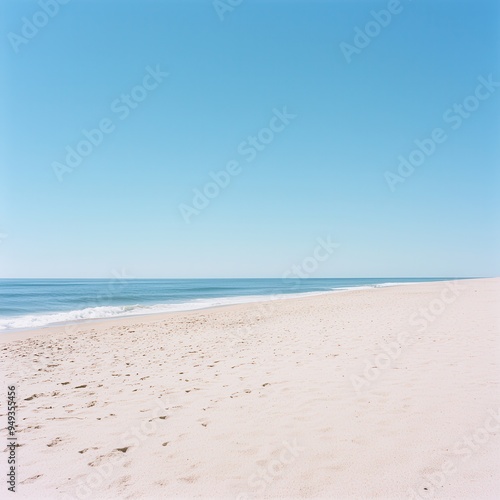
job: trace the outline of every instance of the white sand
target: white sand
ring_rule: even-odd
[[[343,498],[410,498],[412,489],[426,498],[500,499],[500,350],[498,306],[500,279],[422,284],[338,293],[169,315],[122,319],[26,333],[0,335],[5,394],[9,384],[16,384],[19,397],[19,472],[16,498],[119,498],[214,497],[239,498],[304,497]],[[7,460],[5,448],[0,459],[4,479]],[[386,342],[390,344],[395,356],[384,355]],[[0,420],[6,425],[4,395]],[[9,499],[5,479],[0,496]],[[396,349],[397,339],[406,343]]]

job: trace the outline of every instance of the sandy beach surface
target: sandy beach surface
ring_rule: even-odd
[[[18,470],[16,498],[339,498],[409,498],[500,499],[500,379],[499,278],[415,284],[344,292],[157,316],[144,316],[0,335],[0,357],[4,382],[1,413],[2,441],[6,443],[6,388],[15,384],[17,396]],[[6,478],[8,449],[2,444],[2,498],[9,498]]]

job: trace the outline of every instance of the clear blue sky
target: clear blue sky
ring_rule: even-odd
[[[497,1],[401,1],[398,14],[347,61],[340,44],[354,44],[355,28],[363,29],[372,18],[371,10],[387,9],[389,1],[244,1],[220,19],[211,1],[104,1],[70,0],[33,35],[25,25],[42,9],[36,1],[3,0],[1,13],[0,160],[0,277],[106,277],[120,269],[135,277],[276,277],[314,252],[317,238],[329,236],[341,245],[313,276],[321,277],[402,276],[491,276],[500,274],[499,193],[500,88],[494,88],[456,129],[447,110],[474,94],[481,76],[500,82],[499,53],[499,5]],[[417,140],[429,137],[435,128],[443,128],[448,138],[392,192],[383,173],[397,171],[399,155],[409,156]],[[204,189],[212,171],[221,171],[234,159],[242,171],[187,225],[178,205],[191,205],[194,189]],[[58,180],[52,164],[65,162],[66,146],[74,147],[83,139],[82,130],[94,128],[107,117],[115,127],[79,166]],[[239,145],[268,125],[276,108],[297,115],[252,161],[238,152]],[[144,80],[147,66],[170,73],[124,120],[114,102]],[[23,28],[32,38],[19,42]]]

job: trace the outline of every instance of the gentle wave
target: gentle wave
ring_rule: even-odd
[[[273,300],[292,297],[324,294],[329,292],[308,292],[289,294],[226,297],[207,299],[195,299],[187,302],[149,305],[105,306],[87,308],[63,312],[27,315],[0,319],[0,330],[12,330],[37,328],[60,324],[68,324],[90,320],[135,316],[203,309],[212,307]]]
[[[354,279],[322,279],[306,281],[299,287],[294,284],[289,287],[287,293],[281,280],[247,280],[243,279],[227,280],[214,280],[218,286],[212,286],[204,280],[199,280],[199,285],[193,288],[191,283],[180,280],[157,280],[129,283],[128,293],[123,293],[125,289],[113,290],[111,295],[109,283],[92,280],[81,283],[72,280],[72,289],[68,291],[65,283],[62,283],[64,290],[59,292],[56,285],[48,284],[57,290],[47,292],[45,283],[34,279],[31,285],[35,291],[16,295],[19,286],[25,286],[17,280],[0,281],[3,285],[3,313],[10,310],[11,314],[0,315],[0,331],[23,330],[58,325],[71,324],[95,320],[185,311],[236,304],[267,301],[271,300],[354,290],[362,290],[442,280],[441,278],[405,279],[398,281],[359,278]],[[230,295],[221,297],[203,296],[207,291]],[[197,292],[192,292],[190,297],[182,297],[190,287]],[[95,301],[89,303],[88,297],[96,297]],[[48,304],[43,304],[46,296],[50,299]],[[142,302],[131,305],[121,305],[125,302],[129,303]],[[170,300],[170,296],[177,296],[177,301]],[[250,290],[253,295],[240,294]],[[94,303],[101,298],[101,306]],[[299,290],[307,286],[310,290]],[[201,295],[193,298],[193,293]],[[66,303],[67,311],[62,310]],[[45,306],[45,312],[39,309]]]

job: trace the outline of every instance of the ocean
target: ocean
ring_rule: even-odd
[[[314,294],[358,288],[389,286],[406,283],[440,281],[457,278],[357,278],[349,279],[337,278],[279,279],[268,278],[245,279],[130,279],[117,277],[109,279],[0,279],[0,331],[20,330],[95,319],[152,314],[205,308],[308,294]]]

